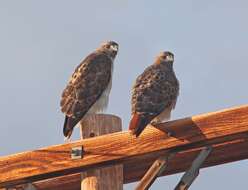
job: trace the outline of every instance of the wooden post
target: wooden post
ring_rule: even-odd
[[[114,166],[96,169],[81,173],[81,190],[107,190],[111,189],[116,190],[123,190],[123,165],[112,165]],[[106,134],[111,133],[117,132],[122,130],[121,121],[119,117],[113,115],[99,114],[93,114],[86,117],[81,123],[80,131],[81,133],[81,139],[83,139]]]

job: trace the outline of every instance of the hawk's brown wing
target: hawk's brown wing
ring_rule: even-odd
[[[175,104],[178,94],[179,89],[179,85],[173,70],[164,70],[161,65],[152,65],[146,69],[137,79],[135,84],[132,90],[132,113],[133,117],[130,123],[129,127],[137,136],[140,134],[147,124],[149,124],[152,120],[166,109]]]
[[[96,52],[91,54],[87,57],[82,62],[76,69],[74,73],[70,79],[68,84],[62,94],[62,98],[60,103],[62,112],[66,114],[65,122],[64,127],[64,136],[70,136],[73,128],[83,117],[102,94],[107,87],[109,83],[111,78],[112,60],[105,54],[101,52]]]

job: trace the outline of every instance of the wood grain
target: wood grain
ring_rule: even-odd
[[[203,167],[208,167],[226,163],[242,160],[248,158],[248,141],[246,138],[242,139],[236,139],[236,140],[214,145],[214,150],[204,164]],[[38,190],[80,190],[80,175],[79,173],[73,174],[65,176],[39,181],[34,183]],[[144,158],[147,162],[142,162],[142,159],[139,159],[135,162],[126,162],[124,165],[124,184],[140,180],[148,169],[158,156],[163,156],[162,152],[155,154],[151,156],[147,156]],[[181,152],[174,157],[169,164],[169,166],[166,170],[161,176],[169,175],[187,170],[192,162],[199,152],[199,149],[190,150]],[[232,154],[226,154],[230,152]]]
[[[140,137],[136,139],[128,132],[119,132],[111,134],[60,145],[53,146],[33,151],[21,153],[0,158],[0,187],[15,185],[32,181],[36,181],[70,174],[78,173],[81,171],[86,171],[93,168],[103,167],[120,163],[124,164],[124,183],[136,181],[142,176],[152,163],[158,156],[165,155],[169,152],[179,152],[175,157],[163,175],[167,175],[183,171],[189,167],[191,162],[202,147],[210,144],[214,144],[215,149],[211,154],[208,160],[205,162],[204,167],[248,158],[247,146],[248,128],[248,106],[247,106],[238,107],[210,113],[204,114],[169,122],[162,124],[156,128],[152,127],[148,127]],[[70,155],[71,148],[76,146],[83,146],[85,153],[83,159],[75,160],[71,160]],[[170,131],[173,135],[169,137],[163,132]]]

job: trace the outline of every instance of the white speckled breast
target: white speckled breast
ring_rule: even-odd
[[[107,87],[104,92],[103,92],[101,96],[94,104],[87,113],[88,114],[101,113],[107,109],[108,104],[109,100],[109,96],[112,86],[112,79],[113,67],[113,63],[112,65],[111,74],[111,78]]]

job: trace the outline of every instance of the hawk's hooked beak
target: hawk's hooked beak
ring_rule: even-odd
[[[118,45],[112,45],[110,46],[113,51],[117,52],[118,50]]]

